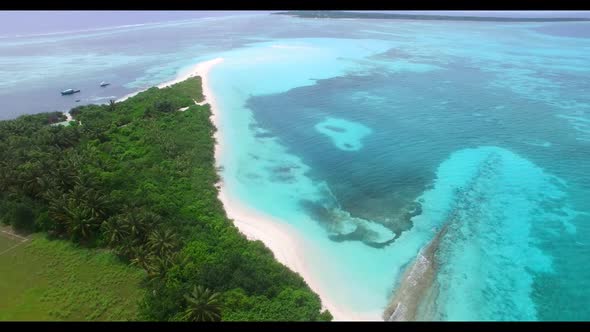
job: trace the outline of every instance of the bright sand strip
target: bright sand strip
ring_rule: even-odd
[[[433,301],[429,296],[429,292],[434,286],[434,280],[437,269],[435,255],[439,247],[442,237],[446,234],[449,224],[447,223],[436,235],[432,241],[426,246],[421,249],[411,267],[407,269],[403,276],[400,284],[395,291],[394,295],[384,313],[383,318],[388,321],[412,321],[417,320],[418,310],[422,301],[426,301],[428,306],[428,301]]]
[[[164,82],[157,85],[159,89],[171,86],[175,84],[183,81],[191,77],[198,76],[202,76],[198,73],[207,72],[212,66],[218,63],[222,58],[218,58],[210,61],[201,62],[185,70],[173,79],[169,81]],[[121,102],[142,92],[148,90],[147,88],[126,95],[116,100],[116,102]],[[202,104],[196,103],[200,105]]]
[[[312,290],[319,295],[324,309],[328,309],[336,321],[365,320],[382,320],[377,313],[373,315],[363,315],[349,311],[340,307],[336,303],[330,302],[328,297],[311,274],[305,259],[306,254],[314,254],[305,248],[313,248],[306,244],[304,237],[296,230],[287,224],[247,206],[234,197],[225,187],[223,177],[219,184],[219,198],[223,205],[228,216],[239,230],[243,234],[250,240],[260,240],[271,250],[278,261],[302,276]],[[172,81],[161,84],[159,87],[167,86],[194,76],[200,76],[202,80],[203,93],[205,100],[210,106],[212,114],[211,119],[216,128],[220,128],[220,112],[208,80],[208,74],[212,67],[223,62],[222,57],[207,61],[202,62],[193,67],[193,72],[187,73]],[[217,164],[221,160],[224,146],[223,137],[219,129],[215,133],[216,144],[215,149],[215,157]]]

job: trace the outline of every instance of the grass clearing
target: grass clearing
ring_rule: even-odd
[[[0,256],[4,254],[5,250],[7,252],[22,243],[22,240],[12,237],[9,235],[0,232]]]
[[[0,255],[0,320],[66,320],[73,321],[96,320],[132,320],[137,318],[137,305],[143,294],[140,284],[144,277],[144,271],[121,262],[111,253],[101,250],[81,248],[67,241],[47,239],[43,234],[33,234],[25,241],[0,231],[0,252],[7,251]]]
[[[14,249],[18,246],[22,244],[25,240],[24,238],[20,238],[17,236],[13,235],[6,230],[1,229],[0,227],[0,256]]]

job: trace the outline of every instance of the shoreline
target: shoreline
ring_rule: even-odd
[[[344,310],[334,303],[330,302],[327,295],[321,288],[308,269],[306,260],[304,259],[306,248],[305,238],[296,230],[286,223],[247,206],[229,193],[223,178],[220,174],[218,197],[222,203],[228,217],[243,235],[249,240],[259,240],[272,251],[275,259],[302,277],[308,285],[320,298],[323,310],[327,310],[333,315],[333,321],[372,320],[382,321],[378,314],[369,316]],[[216,102],[215,96],[209,83],[208,74],[213,67],[223,62],[224,58],[216,58],[212,60],[201,62],[192,67],[192,71],[186,73],[173,80],[157,85],[163,87],[177,83],[193,76],[200,76],[202,80],[203,103],[209,103],[211,111],[211,121],[217,129],[214,135],[216,141],[215,148],[215,161],[218,168],[224,152],[224,142],[221,133],[220,110]]]
[[[200,62],[186,69],[180,74],[177,75],[174,79],[160,83],[155,86],[160,89],[170,86],[183,81],[191,77],[198,76],[200,72],[207,72],[211,66],[217,64],[210,62],[215,61],[222,58],[217,58],[217,59],[206,61]],[[154,86],[148,87],[128,94],[114,101],[116,102],[121,102],[125,100],[149,89]]]

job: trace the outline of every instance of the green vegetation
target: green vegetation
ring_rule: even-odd
[[[185,295],[188,305],[188,307],[185,312],[184,318],[189,321],[221,321],[221,302],[219,297],[219,293],[213,293],[208,289],[203,288],[202,285],[194,288],[192,292],[188,295]]]
[[[329,312],[321,312],[319,297],[311,291],[302,278],[276,261],[269,250],[259,241],[247,241],[227,217],[217,196],[215,184],[219,181],[214,164],[214,127],[210,121],[209,105],[198,106],[194,103],[203,100],[200,78],[196,77],[164,89],[152,88],[118,104],[79,106],[69,113],[76,119],[67,126],[51,126],[47,114],[24,116],[14,120],[0,122],[0,220],[22,231],[43,231],[53,238],[67,239],[90,248],[107,248],[117,254],[119,258],[146,271],[145,295],[140,304],[140,320],[189,320],[202,319],[243,320],[331,320]],[[185,112],[177,112],[182,107],[189,107]]]
[[[142,298],[142,291],[139,286],[145,275],[144,271],[129,266],[123,263],[110,253],[80,248],[69,242],[61,240],[50,241],[41,234],[35,234],[26,242],[0,235],[0,248],[9,241],[18,245],[0,255],[0,316],[0,320],[129,320],[136,319],[138,310],[137,301]]]

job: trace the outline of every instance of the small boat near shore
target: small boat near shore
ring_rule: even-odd
[[[105,87],[111,84],[107,82],[105,82],[104,81],[100,83],[100,87]]]
[[[60,92],[62,93],[60,94],[65,95],[70,95],[75,93],[79,93],[80,91],[81,90],[68,89]]]

